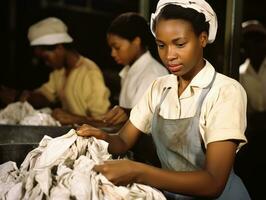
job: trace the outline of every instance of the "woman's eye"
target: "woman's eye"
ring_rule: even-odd
[[[177,43],[176,46],[180,48],[184,47],[185,45],[185,43]]]
[[[121,48],[117,46],[116,46],[112,47],[117,51]]]
[[[161,49],[162,48],[165,46],[162,44],[158,44],[157,42],[157,47]]]

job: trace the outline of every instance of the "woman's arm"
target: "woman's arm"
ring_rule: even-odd
[[[77,129],[77,133],[78,135],[87,137],[92,136],[97,137],[95,138],[100,139],[104,140],[109,143],[108,150],[111,153],[115,154],[124,153],[128,150],[134,145],[138,138],[141,133],[130,121],[127,121],[125,125],[121,128],[117,134],[109,134],[100,129],[94,127],[86,124],[81,126]]]
[[[152,186],[164,190],[176,193],[192,196],[210,197],[213,198],[219,196],[222,192],[228,179],[228,177],[233,166],[237,144],[232,141],[223,141],[219,142],[214,142],[209,144],[207,149],[205,167],[201,170],[190,172],[178,172],[165,170],[151,166],[145,164],[127,160],[106,161],[103,165],[97,165],[93,168],[98,172],[101,172],[112,182],[117,185],[126,185],[135,182]]]
[[[192,172],[181,172],[165,171],[152,168],[144,170],[143,176],[141,177],[140,182],[172,192],[196,196],[216,197],[222,192],[224,188],[231,170],[233,166],[237,144],[231,141],[223,141],[219,142],[214,142],[208,145],[206,156],[205,167],[201,170],[196,171]],[[156,176],[155,181],[149,178]]]

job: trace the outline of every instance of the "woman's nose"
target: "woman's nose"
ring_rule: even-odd
[[[111,51],[111,56],[114,57],[118,54],[116,52],[113,48]]]
[[[176,58],[177,56],[176,48],[172,47],[174,46],[169,46],[167,49],[167,51],[166,56],[167,60],[171,60]]]

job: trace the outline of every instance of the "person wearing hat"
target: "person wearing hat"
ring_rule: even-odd
[[[203,51],[204,47],[215,40],[217,29],[217,18],[215,12],[205,0],[159,0],[156,10],[151,17],[151,28],[156,41],[160,58],[171,74],[156,79],[149,87],[145,94],[131,111],[129,119],[117,134],[108,134],[101,130],[85,124],[77,129],[77,134],[83,136],[92,136],[107,141],[109,145],[108,149],[110,153],[118,154],[128,151],[142,134],[151,132],[162,167],[159,168],[142,163],[125,159],[121,160],[108,161],[94,166],[94,170],[103,174],[112,182],[117,185],[125,185],[137,182],[155,187],[163,191],[167,199],[222,199],[226,200],[241,199],[251,199],[242,181],[234,172],[233,167],[236,154],[247,141],[245,136],[246,122],[246,109],[247,101],[245,91],[238,81],[217,72],[213,66],[204,58]]]
[[[36,107],[43,107],[59,101],[63,107],[61,108],[54,109],[52,116],[63,124],[81,124],[87,122],[92,119],[104,114],[108,109],[110,105],[109,98],[110,93],[108,88],[106,87],[102,73],[96,63],[89,59],[79,54],[73,47],[73,40],[67,31],[67,27],[62,20],[54,17],[48,17],[30,26],[28,32],[28,39],[35,55],[40,58],[43,59],[46,64],[53,69],[49,77],[49,81],[34,91],[24,91],[20,98],[21,102],[26,100]]]
[[[247,93],[248,101],[248,109],[249,113],[262,112],[266,112],[266,50],[266,29],[262,23],[257,20],[249,20],[242,23],[242,34],[243,34],[242,50],[245,60],[240,66],[239,71],[239,80],[242,85],[245,89]]]

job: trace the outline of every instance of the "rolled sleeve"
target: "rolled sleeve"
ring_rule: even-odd
[[[204,132],[204,139],[206,145],[211,142],[226,140],[239,140],[239,144],[238,149],[248,141],[245,136],[246,122],[246,111],[247,99],[246,94],[244,90],[241,85],[235,82],[235,84],[225,85],[220,90],[216,90],[217,92],[217,98],[213,101],[213,105],[207,105],[207,109],[209,107],[210,111],[206,115],[206,119],[205,123],[207,125],[200,128],[206,129],[202,132]]]
[[[141,131],[145,133],[150,133],[151,131],[151,127],[153,112],[151,104],[152,104],[152,97],[151,92],[152,94],[152,88],[153,84],[151,84],[143,96],[137,104],[135,105],[131,111],[130,116],[130,118],[129,118],[132,124]]]

